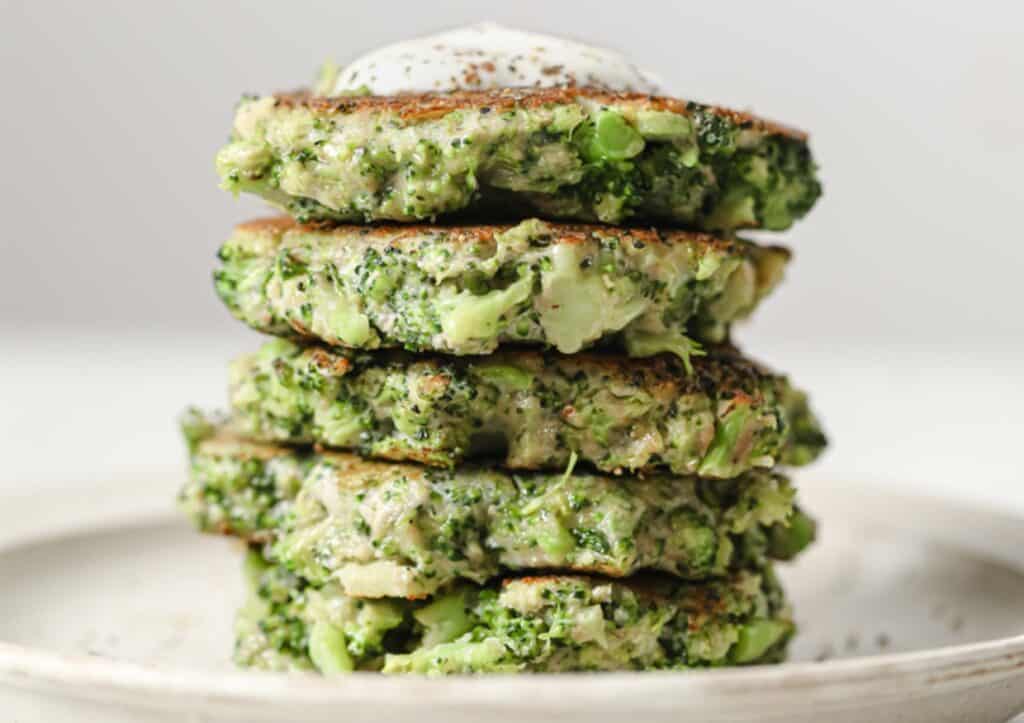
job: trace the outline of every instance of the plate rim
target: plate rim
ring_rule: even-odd
[[[218,672],[159,667],[120,660],[47,650],[0,640],[0,683],[22,689],[57,691],[74,698],[135,704],[145,708],[174,709],[274,708],[299,704],[314,709],[361,704],[403,709],[429,702],[434,705],[467,710],[479,708],[558,711],[560,702],[577,710],[580,695],[592,703],[613,705],[628,688],[631,711],[704,709],[712,702],[722,711],[747,710],[752,703],[762,706],[782,701],[816,707],[851,706],[858,696],[870,694],[873,700],[949,691],[996,684],[1015,677],[1024,678],[1024,630],[1019,635],[910,652],[889,653],[820,662],[801,662],[751,668],[638,673],[501,675],[434,678],[359,673],[342,678],[236,671]],[[988,548],[953,540],[984,556],[1024,571],[1024,561],[993,549],[1002,537],[1007,549],[1024,543],[1024,517],[985,505],[874,485],[816,481],[802,483],[805,499],[853,497],[881,514],[910,506],[917,512],[905,529],[927,534],[943,519],[971,519],[970,530],[982,523],[995,533],[985,537]],[[54,497],[64,501],[63,513],[50,517],[59,521],[45,536],[28,534],[29,526],[16,526],[0,539],[0,550],[119,524],[168,521],[169,509],[163,485],[116,483],[89,487],[124,493],[112,507],[101,493],[87,496],[95,503],[70,511],[66,491],[50,490],[43,493],[4,495],[0,510],[18,509],[21,520],[33,518],[20,503],[53,512]],[[948,542],[950,535],[932,535],[936,542]]]

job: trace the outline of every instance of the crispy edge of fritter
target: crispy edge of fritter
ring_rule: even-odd
[[[441,93],[412,93],[387,96],[354,96],[332,97],[317,96],[305,89],[273,94],[278,107],[303,107],[313,112],[330,113],[390,112],[409,122],[427,121],[457,110],[486,108],[499,111],[511,109],[570,104],[583,99],[610,106],[629,105],[660,111],[667,111],[687,116],[697,109],[704,109],[743,128],[791,138],[798,141],[806,141],[808,136],[801,130],[747,113],[718,106],[701,104],[677,98],[639,93],[618,93],[585,86],[544,88],[507,88],[488,90],[470,90]]]
[[[519,363],[557,369],[559,373],[571,377],[579,373],[596,376],[616,376],[644,389],[653,395],[703,393],[716,396],[730,396],[737,399],[757,403],[763,400],[761,383],[780,378],[754,361],[744,358],[733,346],[712,347],[707,355],[692,358],[693,373],[689,375],[679,357],[668,354],[636,358],[614,352],[586,351],[567,356],[548,351],[527,349],[503,349],[478,362],[470,357],[446,357],[434,354],[413,355],[402,351],[384,350],[374,355],[374,365],[400,364],[409,366],[435,365],[439,376],[452,366],[466,368],[474,364]],[[324,374],[343,377],[362,365],[353,357],[359,356],[319,346],[305,346],[301,353],[309,356],[308,361]]]
[[[433,240],[456,246],[494,242],[498,235],[509,231],[523,224],[465,225],[405,224],[356,225],[352,224],[312,223],[302,224],[287,216],[276,216],[254,219],[237,225],[233,231],[237,235],[267,236],[279,245],[289,235],[312,235],[320,242],[340,245],[355,244],[365,241],[386,241],[396,249]],[[550,244],[581,244],[591,240],[613,237],[628,245],[668,245],[690,243],[729,253],[739,253],[748,242],[700,232],[639,226],[611,227],[594,224],[560,223],[539,220],[550,234]],[[790,256],[790,251],[783,246],[769,245],[761,248]]]

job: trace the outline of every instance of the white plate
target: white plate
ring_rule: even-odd
[[[880,491],[804,483],[804,503],[824,522],[821,542],[785,573],[802,627],[789,665],[702,672],[425,679],[359,675],[328,681],[314,677],[244,674],[230,668],[231,617],[241,595],[237,555],[230,542],[193,534],[169,507],[175,489],[125,485],[83,489],[79,495],[38,495],[0,505],[0,582],[3,592],[0,635],[0,711],[17,723],[184,721],[443,721],[449,723],[496,721],[689,721],[881,722],[1006,721],[1024,708],[1024,521],[929,500],[895,497]]]

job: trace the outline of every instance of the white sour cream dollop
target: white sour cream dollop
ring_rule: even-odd
[[[658,87],[649,74],[643,73],[619,53],[557,37],[511,29],[492,23],[482,23],[433,35],[402,41],[370,52],[341,67],[325,66],[315,91],[322,95],[346,95],[367,90],[376,95],[494,89],[508,87],[590,86],[611,91],[657,93]]]

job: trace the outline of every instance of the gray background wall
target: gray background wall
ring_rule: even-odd
[[[182,2],[3,2],[0,135],[3,140],[3,252],[0,267],[0,324],[17,327],[39,325],[237,333],[210,290],[208,279],[216,246],[233,224],[263,210],[252,200],[235,201],[217,189],[211,157],[228,132],[233,103],[243,91],[267,91],[304,84],[322,59],[342,60],[381,43],[485,18],[625,49],[640,65],[655,70],[684,96],[745,107],[811,130],[827,193],[814,214],[785,238],[798,252],[789,284],[762,310],[755,333],[816,343],[833,337],[870,343],[893,338],[954,346],[977,336],[1021,336],[1023,246],[1019,221],[1024,205],[1024,14],[1021,3],[799,2],[537,2]]]

